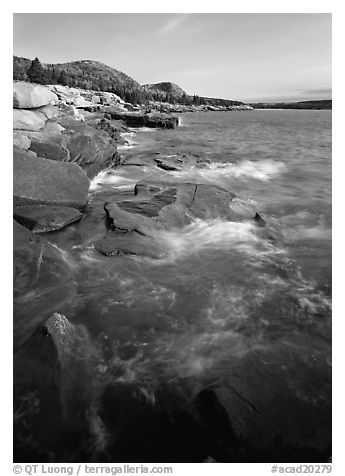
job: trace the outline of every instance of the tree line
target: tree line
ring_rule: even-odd
[[[38,57],[31,61],[22,58],[14,57],[13,70],[13,79],[16,80],[28,81],[44,85],[51,84],[59,84],[66,86],[97,91],[110,92],[115,94],[125,101],[134,104],[143,104],[149,101],[153,101],[190,106],[194,105],[197,106],[205,104],[214,105],[227,105],[240,104],[239,102],[212,98],[204,98],[197,95],[179,95],[157,90],[148,90],[137,83],[127,76],[121,73],[125,79],[119,80],[106,71],[98,70],[96,66],[88,66],[89,70],[78,67],[73,64],[62,65],[46,64],[43,67]]]

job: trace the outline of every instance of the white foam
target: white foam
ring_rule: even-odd
[[[175,177],[183,179],[202,181],[209,181],[218,183],[224,179],[250,178],[259,180],[266,181],[277,175],[283,171],[285,167],[284,163],[270,160],[260,161],[252,161],[245,160],[235,163],[228,163],[214,162],[207,164],[203,167],[190,167],[180,171],[168,172]]]
[[[133,131],[129,132],[125,132],[120,134],[122,138],[124,138],[126,142],[125,144],[121,144],[117,146],[117,149],[120,150],[125,150],[134,148],[137,144],[133,139],[136,135],[137,134]]]
[[[322,225],[308,227],[301,225],[294,228],[286,229],[282,231],[284,238],[287,242],[291,242],[308,239],[313,240],[323,240],[328,241],[332,239],[332,232],[331,228],[326,227]]]
[[[180,259],[191,254],[197,253],[206,249],[229,249],[252,255],[256,255],[260,249],[265,253],[270,245],[266,241],[257,235],[257,227],[251,223],[243,223],[226,221],[219,219],[208,220],[196,219],[194,222],[181,229],[169,230],[160,230],[150,231],[150,235],[157,241],[162,248],[162,255],[171,260],[175,260]]]
[[[100,191],[101,189],[109,186],[120,189],[133,189],[137,181],[136,179],[128,178],[114,171],[108,171],[103,171],[98,174],[91,182],[89,189],[90,192]]]

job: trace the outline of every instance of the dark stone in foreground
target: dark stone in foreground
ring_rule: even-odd
[[[16,349],[26,341],[39,325],[43,322],[54,312],[63,312],[66,305],[74,296],[74,284],[68,266],[64,261],[61,252],[46,241],[41,239],[15,221],[13,222],[14,281],[14,348]]]
[[[192,401],[199,420],[203,424],[214,445],[210,453],[217,461],[227,462],[244,461],[259,461],[326,462],[331,452],[330,444],[331,426],[331,403],[310,401],[300,398],[289,385],[284,374],[269,373],[266,368],[266,355],[263,363],[258,354],[248,354],[237,366],[236,375],[220,380],[199,392]],[[265,382],[264,387],[257,391],[261,382]]]
[[[60,205],[81,208],[85,206],[88,198],[89,180],[82,169],[74,163],[68,163],[45,159],[33,156],[29,152],[15,148],[13,162],[14,183],[13,185],[14,205],[44,204],[48,205]]]
[[[32,205],[30,206],[19,206],[14,209],[14,217],[16,221],[35,233],[43,233],[58,230],[65,227],[70,224],[80,220],[84,215],[78,210],[71,207],[42,205]]]

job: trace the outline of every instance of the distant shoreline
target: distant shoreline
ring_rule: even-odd
[[[313,110],[332,110],[332,100],[310,100],[312,101],[287,102],[267,103],[263,102],[249,103],[247,104],[255,109],[259,110],[268,109],[272,110],[273,109],[280,109],[278,110],[286,109],[290,109]]]

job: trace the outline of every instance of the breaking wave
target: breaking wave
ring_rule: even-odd
[[[204,180],[219,183],[224,177],[228,179],[247,178],[252,178],[263,181],[267,181],[273,177],[281,173],[285,167],[284,163],[270,160],[264,160],[256,162],[245,160],[235,163],[229,163],[213,162],[201,168],[197,167],[191,167],[180,171],[168,172],[172,175],[181,179],[195,180],[204,181]]]

